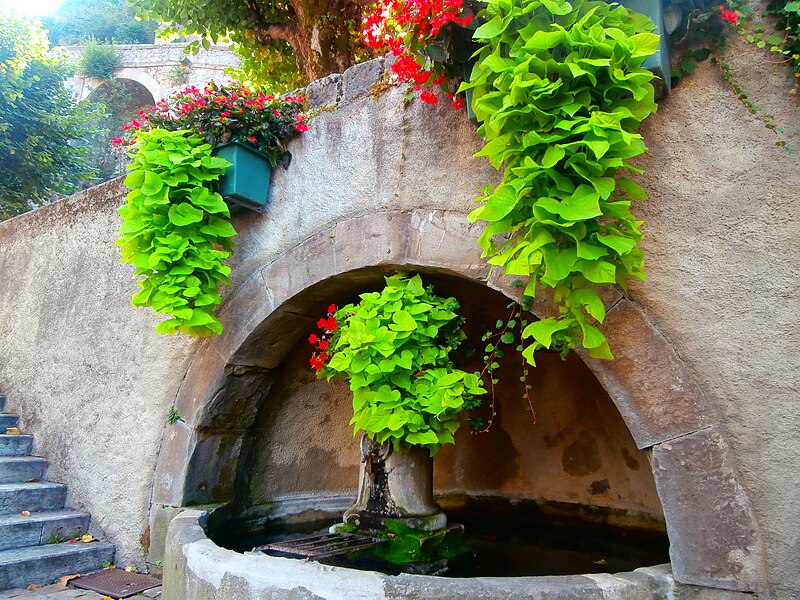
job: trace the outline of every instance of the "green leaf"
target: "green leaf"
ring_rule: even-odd
[[[550,347],[552,340],[552,335],[557,332],[568,328],[569,324],[567,320],[550,317],[542,320],[531,323],[522,331],[522,339],[527,339],[532,337],[542,346],[546,348]]]
[[[202,221],[205,215],[203,211],[194,207],[190,204],[186,203],[172,205],[170,208],[168,214],[170,222],[178,226],[185,226]]]
[[[389,327],[393,330],[398,331],[414,331],[417,327],[417,322],[411,314],[404,310],[398,310],[392,314],[392,323]]]
[[[208,224],[200,228],[200,233],[208,234],[222,238],[229,238],[237,235],[236,231],[231,223],[225,219],[214,216],[213,215],[209,220]]]
[[[156,173],[152,171],[145,171],[143,181],[140,187],[142,193],[149,196],[157,194],[163,188],[163,182],[160,176]]]

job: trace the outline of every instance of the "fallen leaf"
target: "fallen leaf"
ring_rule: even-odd
[[[38,584],[30,584],[30,585],[25,588],[25,589],[30,590],[35,590],[43,587],[42,585]]]
[[[29,483],[37,482],[41,481],[37,478],[32,478],[26,481],[26,483]]]
[[[21,431],[16,427],[10,427],[6,429],[6,434],[9,435],[20,435]]]
[[[63,576],[58,579],[58,583],[63,586],[66,587],[68,582],[81,576],[77,574],[73,574],[75,575],[69,575]]]
[[[115,600],[112,597],[108,596],[102,596],[100,600]]]
[[[22,515],[27,517],[31,516],[31,512],[26,510],[25,510],[21,512]]]
[[[92,535],[88,534],[86,534],[80,537],[80,541],[84,543],[88,543],[96,540],[95,539]]]

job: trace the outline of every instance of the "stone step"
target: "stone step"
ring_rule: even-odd
[[[5,433],[6,429],[10,427],[17,427],[19,423],[19,416],[14,414],[8,413],[0,413],[0,433]]]
[[[88,531],[90,517],[88,513],[66,510],[35,513],[27,517],[21,514],[8,515],[0,517],[0,551],[4,550],[62,542],[84,534]]]
[[[34,482],[30,483],[8,483],[0,484],[0,515],[16,514],[25,511],[33,512],[63,509],[65,503],[67,490],[65,485],[49,482]]]
[[[26,456],[0,456],[0,483],[20,483],[30,481],[34,479],[39,480],[43,479],[44,474],[47,464],[46,459],[40,457]]]
[[[29,435],[14,435],[0,434],[0,456],[23,456],[31,454],[33,443],[33,436]]]
[[[0,590],[17,587],[22,588],[32,584],[48,584],[65,575],[93,572],[102,569],[104,561],[113,561],[115,547],[111,544],[99,542],[89,543],[62,543],[0,551]]]

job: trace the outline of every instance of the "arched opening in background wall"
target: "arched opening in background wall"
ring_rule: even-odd
[[[139,112],[153,106],[154,100],[152,93],[142,84],[134,80],[123,78],[115,78],[104,82],[92,90],[88,98],[89,103],[104,106],[104,117],[101,123],[96,124],[100,127],[100,132],[91,139],[92,149],[90,160],[97,171],[98,181],[107,181],[124,173],[128,161],[124,153],[112,148],[111,137],[121,137],[123,133],[121,128],[123,124],[139,116]]]
[[[648,468],[642,450],[651,453],[652,473],[669,535],[673,573],[679,582],[753,592],[763,569],[761,544],[748,499],[736,479],[732,460],[699,388],[668,342],[659,334],[637,307],[617,293],[608,299],[611,306],[604,327],[617,361],[570,360],[559,375],[557,367],[547,368],[540,383],[542,432],[522,455],[513,440],[523,437],[515,426],[528,427],[522,406],[507,410],[518,415],[497,429],[491,452],[505,452],[507,471],[480,476],[468,467],[483,450],[467,442],[443,455],[439,463],[451,465],[440,492],[479,488],[529,494],[573,494],[574,501],[604,495],[609,507],[626,497],[627,509],[638,503],[643,512],[658,513],[647,478],[636,477]],[[282,380],[283,361],[294,362],[322,307],[351,299],[355,293],[380,287],[383,274],[400,270],[428,273],[445,285],[464,287],[478,308],[484,306],[479,289],[495,295],[501,304],[516,294],[510,282],[489,276],[476,251],[477,227],[468,225],[463,214],[420,209],[410,213],[390,212],[355,218],[338,225],[335,233],[321,232],[265,266],[228,298],[221,316],[227,332],[203,345],[191,365],[175,406],[186,421],[165,429],[155,481],[151,520],[154,540],[164,535],[165,521],[181,507],[194,503],[235,501],[248,492],[251,506],[260,500],[252,496],[254,476],[262,478],[256,489],[269,490],[270,469],[282,463],[273,456],[260,461],[270,468],[249,470],[258,454],[253,432],[267,427],[270,395],[298,396],[299,400],[284,417],[295,420],[294,429],[309,436],[315,414],[325,421],[316,404],[323,395],[346,407],[345,395],[322,391],[308,374]],[[316,469],[325,461],[338,466],[349,464],[334,453],[351,434],[347,430],[332,447],[319,446]],[[545,400],[548,388],[584,380],[569,402]],[[597,429],[582,421],[576,428],[566,416],[581,406],[603,422]],[[561,459],[547,461],[548,471],[541,479],[530,476],[530,461],[547,452]],[[532,308],[537,317],[546,316],[551,308],[543,299]],[[348,412],[342,408],[329,415],[332,424]],[[613,425],[612,401],[622,420]],[[353,480],[342,467],[340,481]],[[303,397],[313,402],[303,414]],[[631,436],[619,433],[623,421]],[[619,473],[630,475],[622,484]],[[292,458],[291,448],[281,456]]]

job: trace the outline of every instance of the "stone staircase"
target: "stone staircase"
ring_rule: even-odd
[[[30,435],[5,435],[7,428],[17,427],[19,416],[6,413],[6,398],[0,394],[0,590],[25,587],[31,584],[48,584],[65,575],[92,572],[103,568],[104,561],[113,561],[115,548],[112,544],[95,541],[88,543],[63,541],[88,532],[90,514],[65,508],[67,490],[65,485],[42,480],[47,464],[45,459],[31,455],[34,438]]]

